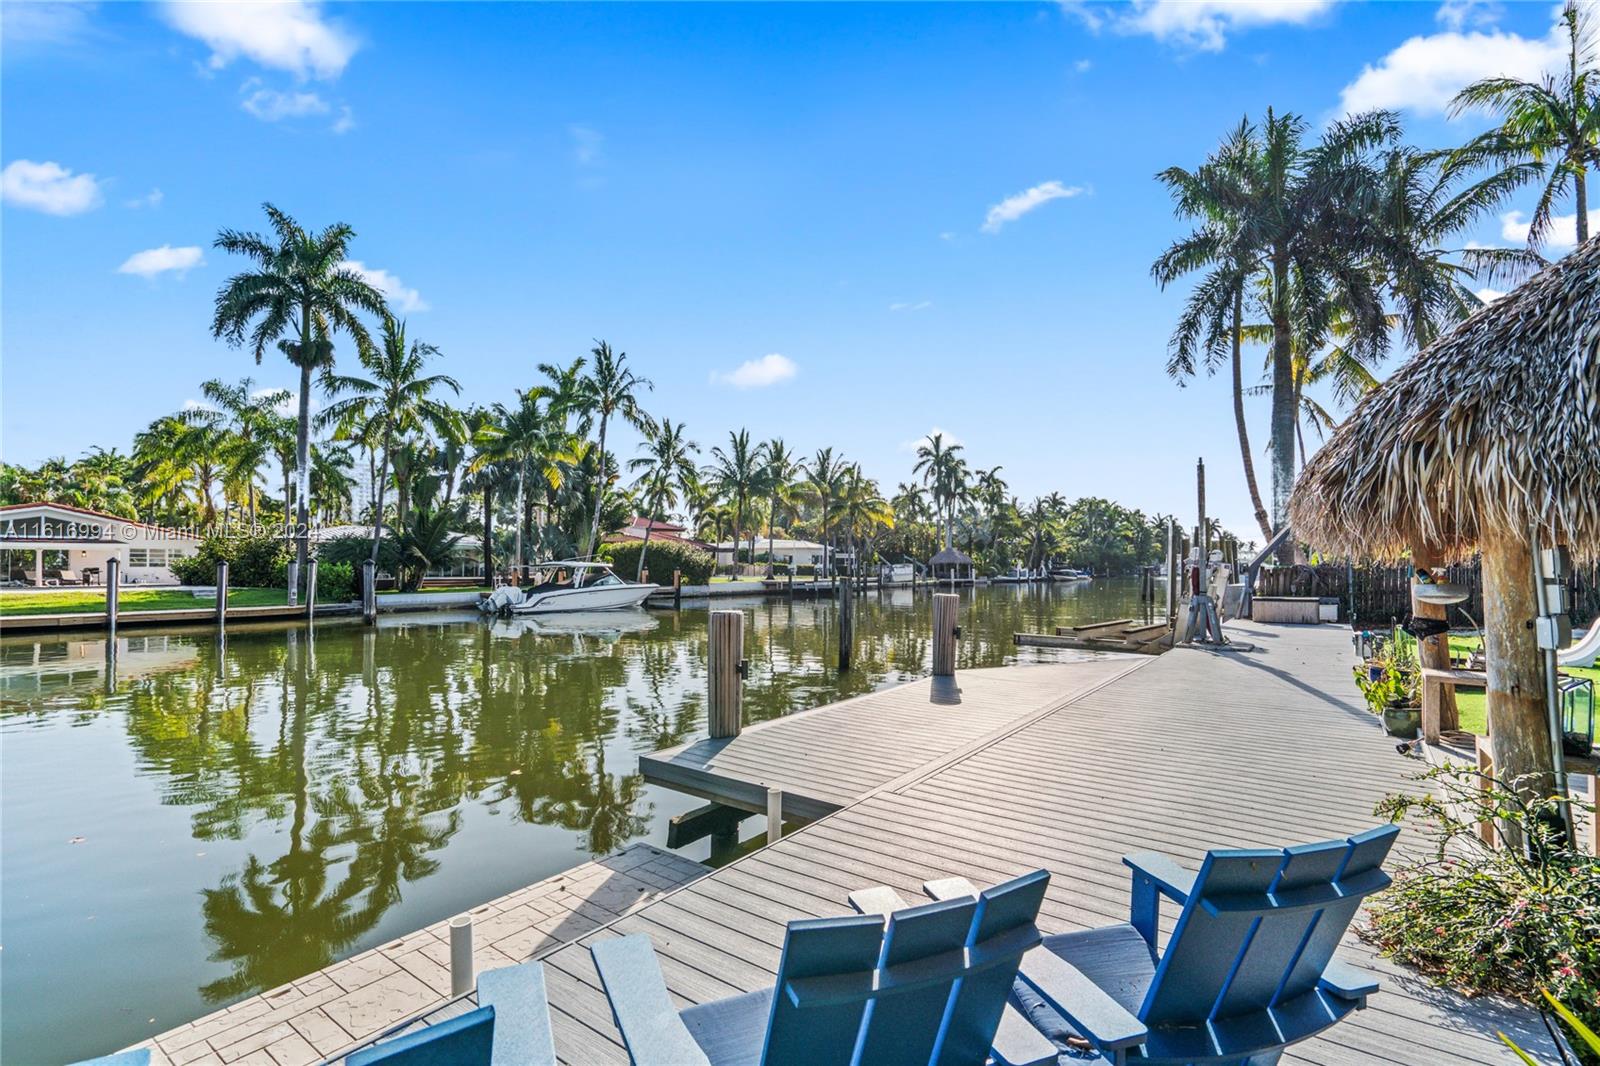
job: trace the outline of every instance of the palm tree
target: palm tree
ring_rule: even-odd
[[[1528,248],[1536,252],[1548,236],[1555,204],[1564,196],[1570,181],[1576,208],[1576,238],[1579,245],[1588,239],[1587,169],[1600,165],[1600,67],[1596,67],[1594,44],[1587,39],[1587,25],[1576,3],[1569,0],[1560,16],[1568,34],[1568,64],[1560,79],[1547,75],[1539,82],[1504,76],[1482,79],[1461,90],[1451,102],[1452,117],[1472,108],[1496,112],[1502,124],[1478,136],[1454,153],[1452,163],[1461,166],[1491,165],[1505,168],[1489,181],[1511,175],[1517,184],[1539,177],[1545,181],[1530,222]]]
[[[841,458],[836,458],[831,447],[819,449],[803,470],[804,492],[807,498],[820,507],[821,515],[820,535],[823,540],[823,572],[825,576],[831,574],[829,551],[830,511],[837,497],[846,465]]]
[[[751,494],[760,489],[765,457],[765,445],[752,443],[751,435],[746,428],[736,432],[730,431],[727,451],[720,446],[712,448],[712,456],[714,461],[707,478],[734,506],[734,514],[732,566],[737,570],[740,543],[745,529]]]
[[[951,548],[954,504],[965,492],[967,473],[965,461],[956,454],[964,449],[960,444],[944,444],[943,433],[934,433],[918,446],[913,471],[922,475],[932,494],[936,507],[944,522],[944,547]]]
[[[518,402],[513,408],[496,403],[492,409],[493,417],[480,428],[477,453],[469,467],[470,474],[482,471],[490,464],[503,463],[515,468],[517,491],[517,521],[512,566],[526,569],[525,549],[532,540],[532,500],[526,485],[529,474],[537,475],[551,490],[560,490],[565,480],[565,460],[570,457],[563,417],[552,407],[550,391],[540,385],[517,392]]]
[[[866,540],[870,550],[875,544],[877,530],[894,528],[894,517],[892,508],[879,491],[877,483],[865,477],[858,464],[852,464],[845,472],[840,494],[840,515],[850,539],[852,552],[855,563],[853,572],[861,574],[864,560],[858,548],[857,535]]]
[[[348,513],[356,480],[350,475],[353,462],[348,446],[330,443],[312,447],[311,493],[318,502],[318,512],[323,521],[338,522]]]
[[[309,549],[310,404],[313,370],[330,371],[333,364],[332,334],[342,331],[363,345],[368,342],[367,331],[355,312],[387,313],[382,294],[346,263],[354,230],[346,223],[335,223],[316,234],[309,233],[289,216],[267,202],[264,206],[274,237],[227,229],[219,232],[213,246],[252,260],[256,268],[234,275],[216,294],[213,335],[236,347],[249,341],[258,365],[268,345],[275,343],[300,373],[295,461],[297,487],[296,512],[297,561],[303,572]]]
[[[270,426],[276,408],[289,400],[288,390],[254,391],[254,380],[247,377],[232,386],[218,379],[207,380],[200,387],[201,395],[228,418],[230,435],[224,450],[225,481],[243,490],[250,522],[254,524],[257,513],[256,477],[270,447]]]
[[[690,454],[699,452],[699,446],[684,436],[685,424],[664,418],[653,422],[642,447],[645,454],[629,463],[630,469],[641,472],[638,487],[646,518],[645,532],[638,562],[636,581],[642,581],[650,532],[656,517],[667,514],[678,505],[680,489],[686,492],[696,479],[696,470]]]
[[[774,530],[781,504],[787,499],[797,478],[803,473],[805,464],[792,452],[781,438],[774,438],[765,444],[765,462],[760,475],[761,486],[768,496],[767,532],[768,536],[768,554],[766,576],[770,579],[774,574]]]
[[[393,527],[397,561],[396,577],[401,588],[408,591],[416,591],[429,569],[436,568],[449,561],[457,549],[458,537],[451,528],[457,517],[453,511],[446,509],[435,511],[419,508],[406,524]]]
[[[603,471],[607,464],[606,444],[608,424],[614,414],[641,432],[647,432],[649,420],[639,405],[639,392],[654,389],[650,380],[635,375],[626,365],[627,353],[614,353],[606,342],[597,340],[591,352],[594,362],[587,375],[583,378],[580,410],[598,419],[598,464]],[[593,517],[586,551],[591,553],[599,546],[600,518],[606,488],[603,477],[596,485]]]
[[[506,464],[494,460],[487,452],[492,447],[497,426],[494,410],[475,405],[467,411],[463,419],[469,441],[474,447],[474,454],[467,461],[463,492],[476,492],[481,498],[482,556],[483,576],[492,586],[495,573],[493,527],[496,494],[507,479]]]
[[[367,376],[325,374],[324,385],[331,396],[339,397],[321,417],[326,425],[345,425],[356,422],[376,422],[380,428],[381,455],[370,560],[376,565],[381,541],[384,497],[395,440],[430,430],[446,440],[466,435],[459,412],[432,398],[433,390],[443,387],[459,394],[459,384],[447,375],[423,375],[426,362],[440,353],[435,346],[418,340],[407,343],[405,323],[385,314],[380,345],[362,344],[358,358]],[[398,521],[405,524],[406,514],[400,513]]]

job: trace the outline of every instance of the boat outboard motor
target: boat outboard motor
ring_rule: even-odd
[[[482,609],[487,612],[499,614],[508,612],[513,607],[521,603],[524,598],[522,590],[517,586],[504,585],[496,588],[488,597],[481,601]]]

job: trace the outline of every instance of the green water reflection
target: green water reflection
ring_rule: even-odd
[[[222,643],[206,630],[122,636],[109,660],[103,639],[0,638],[0,946],[0,1055],[7,1063],[63,1062],[125,1045],[638,839],[664,843],[667,819],[700,801],[645,786],[636,772],[637,754],[696,737],[703,728],[705,611],[690,610],[487,622],[468,615],[400,616],[373,630],[349,623],[237,628]],[[858,600],[854,670],[836,672],[836,611],[831,601],[748,601],[746,718],[759,721],[925,674],[929,657],[929,596],[901,589]],[[1012,632],[1137,613],[1134,582],[1097,582],[1090,586],[965,590],[960,665],[970,667],[1017,661]],[[685,852],[705,859],[705,841]]]

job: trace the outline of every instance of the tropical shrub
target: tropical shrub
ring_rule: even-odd
[[[215,583],[217,563],[225,561],[229,563],[229,586],[236,588],[281,588],[286,586],[286,566],[291,554],[289,543],[273,534],[229,535],[225,533],[210,535],[203,539],[195,555],[174,560],[169,564],[180,583],[188,585],[211,585]]]
[[[317,598],[319,602],[338,603],[349,602],[358,598],[356,569],[349,562],[326,562],[322,560],[319,553],[318,563]]]
[[[664,541],[650,541],[645,557],[645,565],[659,584],[669,584],[673,570],[680,570],[685,584],[697,585],[709,583],[714,563],[711,553],[678,542]],[[637,571],[642,542],[626,542],[605,545],[601,554],[623,578],[631,579]]]
[[[1435,845],[1429,857],[1400,862],[1394,873],[1394,885],[1377,899],[1363,933],[1389,956],[1416,967],[1434,980],[1469,994],[1488,993],[1510,996],[1548,1010],[1540,989],[1547,989],[1591,1029],[1600,1024],[1600,858],[1583,853],[1565,835],[1558,804],[1550,796],[1529,800],[1510,782],[1502,782],[1475,768],[1443,765],[1418,776],[1425,794],[1392,794],[1379,804],[1378,811],[1396,820],[1415,813]],[[1478,833],[1484,823],[1494,826],[1493,843],[1485,842]],[[1582,1061],[1600,1064],[1600,1056],[1579,1050]],[[1574,812],[1593,807],[1574,800]]]
[[[392,527],[390,531],[395,555],[395,575],[401,591],[414,592],[419,588],[428,570],[442,567],[452,559],[458,549],[458,536],[452,528],[459,517],[451,510],[434,511],[419,509],[413,512],[408,523],[402,527]]]

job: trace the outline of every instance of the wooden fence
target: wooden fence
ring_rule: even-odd
[[[1299,566],[1263,570],[1258,579],[1256,595],[1339,598],[1341,621],[1354,620],[1365,625],[1386,626],[1410,617],[1410,567],[1399,565],[1324,564],[1317,566]],[[1600,616],[1600,563],[1576,567],[1570,586],[1573,624],[1586,626]],[[1472,595],[1458,606],[1480,625],[1483,617],[1481,568],[1476,561],[1447,568],[1446,581],[1466,586]],[[1448,618],[1452,626],[1464,626],[1466,621],[1454,606]]]

